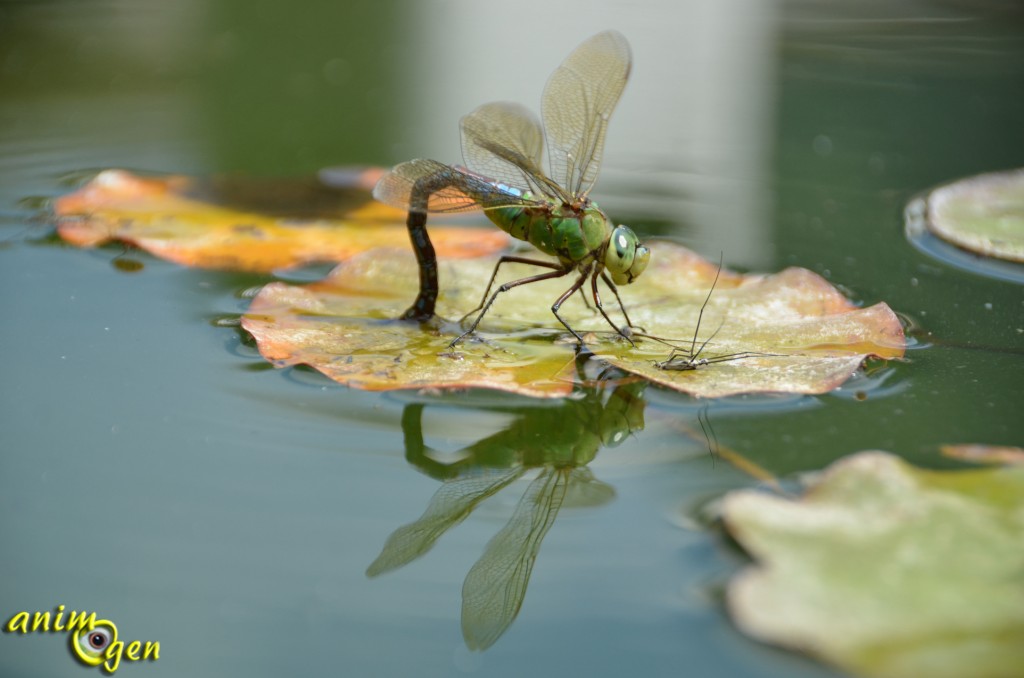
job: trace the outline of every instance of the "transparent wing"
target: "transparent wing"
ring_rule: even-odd
[[[544,204],[534,200],[526,200],[515,187],[501,186],[461,169],[428,159],[415,159],[395,166],[379,180],[373,191],[374,198],[386,204],[402,209],[418,212],[454,212],[520,205],[533,206]]]
[[[628,78],[631,66],[631,52],[627,39],[617,31],[607,31],[591,37],[574,50],[548,80],[543,94],[542,111],[552,177],[574,196],[583,197],[589,192],[599,173],[608,121]]]
[[[467,574],[463,588],[462,627],[465,642],[470,649],[481,650],[488,648],[501,636],[516,617],[523,601],[534,562],[544,537],[553,523],[564,498],[569,474],[568,470],[546,467],[537,478],[532,481],[506,526],[488,544],[484,553]]]
[[[564,196],[560,187],[546,176],[541,168],[541,160],[543,148],[543,136],[540,123],[531,111],[523,106],[509,102],[493,102],[480,106],[460,120],[463,158],[468,168],[485,177],[514,187],[561,200]]]
[[[484,469],[476,473],[445,482],[434,495],[420,519],[396,529],[388,538],[380,554],[366,571],[367,576],[372,577],[402,567],[429,551],[437,540],[449,529],[463,521],[475,508],[478,504],[512,482],[524,473],[524,467],[500,470]]]

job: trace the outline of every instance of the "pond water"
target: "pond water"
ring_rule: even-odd
[[[719,443],[788,481],[861,449],[887,449],[919,465],[951,467],[937,452],[942,443],[1023,443],[1024,289],[1010,280],[931,258],[904,239],[903,207],[924,189],[962,176],[1024,165],[1024,16],[1011,3],[881,2],[825,11],[815,3],[665,2],[637,8],[528,2],[507,15],[477,3],[318,3],[299,12],[269,1],[112,0],[103,2],[7,2],[0,5],[0,341],[6,361],[0,396],[0,617],[64,605],[116,621],[121,640],[160,641],[160,660],[125,668],[139,675],[563,675],[828,676],[832,669],[741,637],[721,605],[725,581],[749,563],[710,519],[715,497],[759,481],[710,452],[695,417],[707,414]],[[536,109],[545,78],[576,43],[608,26],[625,32],[635,49],[634,74],[610,126],[605,168],[594,196],[643,236],[668,236],[733,268],[775,271],[794,264],[821,273],[865,306],[884,300],[905,318],[913,345],[905,362],[869,365],[847,385],[824,396],[740,397],[705,403],[652,387],[552,403],[490,394],[376,394],[345,389],[306,369],[271,370],[233,323],[267,276],[187,269],[114,245],[85,251],[62,244],[54,234],[47,203],[103,167],[209,175],[304,176],[330,165],[389,164],[419,156],[458,161],[457,118],[485,100],[512,99]],[[615,446],[579,445],[580,468],[539,549],[519,616],[486,652],[470,651],[461,631],[464,580],[527,493],[548,492],[529,470],[500,487],[420,559],[376,577],[365,574],[393,531],[419,517],[455,466],[467,459],[531,459],[544,444],[570,450],[557,429],[570,420],[587,432],[603,411],[622,406],[631,414]],[[0,635],[0,674],[81,675],[61,635]],[[125,256],[144,265],[133,273],[116,266]]]

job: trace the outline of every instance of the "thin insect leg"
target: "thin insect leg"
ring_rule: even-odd
[[[556,318],[578,339],[580,347],[584,345],[583,339],[560,315],[558,311],[562,303],[578,290],[580,289],[590,274],[590,268],[587,267],[573,285],[556,300],[551,309]],[[565,274],[569,273],[568,269]]]
[[[562,277],[570,273],[572,269],[563,269],[524,278],[507,283],[502,284],[490,297],[469,329],[450,343],[448,347],[453,347],[468,335],[474,332],[484,316],[496,299],[498,295],[515,287],[536,282]],[[578,288],[578,284],[571,289],[570,294]],[[565,322],[560,318],[556,312],[555,314],[564,326]]]
[[[607,275],[606,271],[601,271],[601,278],[606,284],[612,292],[615,297],[620,309],[624,316],[628,327],[635,328],[636,326],[632,324],[627,312],[618,292],[617,287]],[[644,328],[636,328],[642,330]]]
[[[603,305],[601,301],[597,283],[599,275],[596,271],[591,277],[591,285],[593,297],[597,308],[609,325],[613,327],[619,335],[629,341],[631,345],[635,347],[635,344],[627,332],[615,324],[610,318],[603,308]],[[628,316],[626,317],[627,323],[629,322]]]
[[[581,297],[585,305],[588,310],[594,310],[585,292],[581,286],[579,292]]]
[[[492,275],[485,291],[478,305],[460,318],[460,322],[481,309],[487,299],[497,275],[500,267],[503,263],[518,263],[560,270],[563,268],[558,264],[551,262],[537,260],[521,257],[505,255],[500,258],[493,269]]]
[[[426,321],[434,316],[436,301],[438,294],[438,270],[435,252],[426,229],[427,212],[423,212],[410,210],[407,221],[407,226],[412,244],[419,267],[420,289],[417,297],[413,303],[401,316],[402,320]]]
[[[721,272],[724,254],[720,256],[720,263],[711,287],[706,298],[703,303],[700,310],[691,346],[691,351],[690,355],[692,360],[696,358],[694,351],[699,330],[702,321],[702,317],[707,305],[716,286]],[[701,349],[708,344],[706,340]],[[722,329],[720,325],[719,330]]]
[[[690,361],[696,363],[698,358],[708,344],[720,331],[724,325],[724,318],[722,322],[718,327],[702,344],[700,348],[694,354],[691,346],[691,352]],[[704,358],[703,363],[705,364],[709,361]]]

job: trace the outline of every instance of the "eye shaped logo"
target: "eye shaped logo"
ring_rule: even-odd
[[[63,604],[55,606],[53,613],[46,611],[21,611],[14,614],[0,629],[4,633],[26,634],[32,632],[67,632],[72,655],[85,666],[98,667],[109,675],[115,673],[122,661],[136,662],[144,660],[155,661],[159,659],[160,645],[159,641],[120,640],[117,627],[111,620],[97,619],[95,612],[71,610],[67,614]]]
[[[115,624],[108,620],[97,620],[92,629],[82,629],[72,632],[69,639],[72,650],[77,658],[86,665],[97,666],[104,661],[106,650],[117,641],[117,629]]]

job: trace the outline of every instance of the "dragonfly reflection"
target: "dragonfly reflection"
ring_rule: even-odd
[[[478,505],[528,473],[536,472],[507,524],[493,537],[464,580],[461,629],[468,648],[482,651],[495,643],[516,618],[524,599],[531,572],[542,542],[563,505],[600,505],[614,498],[614,489],[597,479],[586,466],[603,446],[615,446],[644,427],[643,381],[619,385],[615,390],[589,389],[581,400],[565,400],[560,406],[517,410],[519,416],[509,427],[464,449],[461,460],[447,466],[431,458],[431,450],[424,444],[421,424],[423,404],[408,405],[403,415],[407,458],[429,474],[445,479],[420,518],[395,530],[388,538],[381,553],[366,571],[371,578],[403,566],[428,552],[441,535],[468,517]]]

